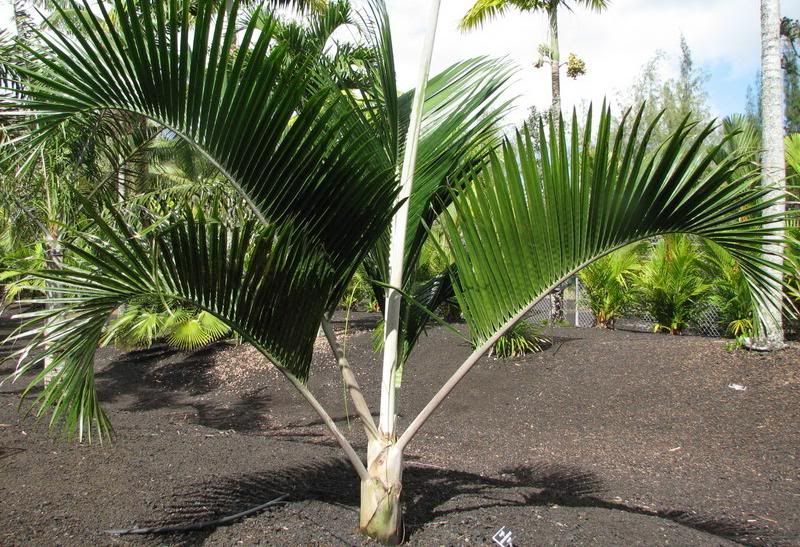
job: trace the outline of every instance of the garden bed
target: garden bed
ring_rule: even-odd
[[[554,344],[544,353],[507,361],[485,358],[409,445],[405,487],[407,538],[414,545],[491,544],[491,536],[502,527],[513,532],[514,544],[723,545],[733,542],[759,545],[800,544],[800,349],[797,345],[770,355],[726,351],[723,340],[585,329],[553,329]],[[0,387],[0,545],[176,544],[369,545],[357,532],[358,481],[315,416],[289,384],[250,348],[223,343],[196,353],[183,353],[161,347],[124,354],[108,349],[100,351],[97,382],[117,435],[113,445],[82,446],[50,436],[44,426],[17,414],[21,384]],[[436,328],[423,338],[409,365],[400,395],[401,422],[408,423],[471,349],[447,330]],[[364,435],[351,415],[349,426],[338,371],[328,351],[317,352],[310,385],[360,451],[365,449]],[[236,523],[199,532],[143,537],[109,535],[104,530],[208,520],[254,507],[287,492],[288,502]],[[380,373],[368,332],[361,330],[347,337],[347,350],[369,403],[376,408]],[[359,315],[356,327],[368,327],[372,318]]]

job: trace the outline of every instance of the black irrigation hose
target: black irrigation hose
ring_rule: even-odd
[[[195,531],[228,524],[242,518],[258,512],[268,507],[282,503],[287,503],[284,501],[290,494],[284,494],[278,498],[239,513],[221,518],[216,520],[210,521],[160,527],[142,528],[118,529],[106,530],[106,533],[114,535],[129,535],[136,534],[140,535],[169,533]]]

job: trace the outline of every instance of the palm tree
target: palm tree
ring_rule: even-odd
[[[571,9],[569,0],[477,0],[472,7],[462,19],[459,26],[463,30],[468,30],[480,27],[492,19],[501,16],[514,9],[524,12],[544,12],[548,18],[550,38],[549,45],[539,49],[544,51],[551,68],[552,112],[557,119],[561,111],[560,72],[561,68],[558,33],[558,8],[563,7]],[[608,7],[610,0],[575,0],[575,4],[600,12]]]
[[[779,0],[761,0],[762,83],[761,107],[762,111],[762,185],[772,190],[772,197],[779,196],[785,189],[785,169],[783,123],[783,76],[781,64],[780,11]],[[755,342],[754,347],[765,350],[773,350],[783,347],[784,337],[782,323],[783,292],[780,285],[776,284],[771,292],[771,298],[763,304],[760,314],[765,323],[765,328]],[[772,243],[764,250],[775,265],[774,273],[779,271],[782,261],[782,247],[776,243]],[[776,215],[785,209],[785,201],[776,200],[767,213]],[[776,221],[774,229],[783,229],[782,221]]]
[[[365,15],[367,35],[381,46],[369,71],[376,84],[355,94],[344,93],[331,76],[331,64],[317,55],[290,55],[286,47],[273,47],[276,24],[248,22],[236,49],[236,2],[228,13],[207,2],[197,5],[197,26],[149,24],[186,17],[188,2],[141,1],[142,18],[117,0],[116,16],[121,33],[106,34],[93,20],[78,15],[72,36],[52,28],[46,52],[31,51],[49,70],[29,70],[30,84],[22,100],[6,99],[9,108],[31,114],[19,122],[29,129],[27,147],[46,143],[64,123],[89,111],[113,109],[140,113],[186,142],[216,166],[251,211],[252,220],[234,224],[203,208],[179,208],[156,225],[121,215],[111,199],[101,207],[83,203],[92,231],[76,230],[77,239],[64,246],[82,260],[57,270],[32,271],[32,278],[51,281],[57,297],[43,299],[51,307],[31,313],[21,335],[31,334],[14,379],[26,373],[41,356],[51,358],[58,377],[36,396],[39,416],[51,409],[51,422],[78,431],[79,437],[109,437],[112,429],[95,396],[93,356],[113,311],[142,297],[176,301],[215,316],[270,359],[313,408],[343,450],[362,483],[361,529],[379,540],[398,542],[402,534],[401,499],[404,450],[443,400],[495,342],[552,289],[587,264],[624,245],[668,233],[691,233],[717,242],[738,260],[758,300],[776,278],[766,270],[761,244],[781,231],[762,225],[778,217],[760,215],[774,200],[752,183],[753,175],[733,176],[742,161],[735,155],[713,166],[716,151],[704,152],[702,145],[713,131],[710,125],[689,138],[692,125],[687,120],[663,146],[648,147],[654,125],[641,127],[641,111],[612,131],[610,110],[603,107],[596,132],[589,113],[582,139],[574,113],[569,141],[562,123],[539,128],[542,151],[535,151],[528,129],[498,147],[483,120],[497,116],[498,72],[504,67],[482,59],[459,64],[432,78],[425,101],[414,186],[409,201],[408,250],[429,219],[441,221],[454,262],[449,278],[469,325],[475,350],[401,434],[382,435],[326,320],[367,251],[384,248],[399,190],[397,167],[413,94],[397,96],[386,8],[377,1]],[[320,322],[336,354],[347,390],[369,439],[367,465],[305,383]],[[100,3],[101,18],[110,18],[104,4]],[[397,409],[387,419],[397,424]]]

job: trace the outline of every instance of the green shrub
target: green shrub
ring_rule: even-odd
[[[527,354],[541,351],[544,345],[548,342],[547,338],[541,336],[540,332],[535,326],[524,320],[517,323],[502,336],[498,340],[494,345],[490,351],[490,355],[503,359],[517,357]]]
[[[184,308],[175,303],[165,303],[144,299],[126,306],[108,325],[102,340],[102,346],[111,344],[124,348],[147,348],[160,339],[174,347],[184,350],[192,350],[212,343],[228,335],[231,331],[226,324],[208,312],[190,308]]]
[[[581,301],[590,308],[594,317],[595,325],[602,328],[614,328],[615,320],[629,309],[634,300],[634,293],[632,289],[636,273],[641,269],[642,253],[646,244],[639,243],[629,246],[612,253],[600,259],[582,270],[579,274],[579,278],[582,284]]]
[[[654,331],[680,334],[685,329],[700,306],[709,302],[712,288],[707,284],[700,251],[688,236],[680,235],[670,235],[662,238],[652,247],[648,261],[643,265],[637,277],[637,289],[644,307],[655,319]]]
[[[704,263],[711,286],[710,302],[718,309],[720,323],[724,326],[726,335],[742,341],[754,334],[754,304],[749,285],[734,258],[726,251],[717,245],[710,242],[704,242]]]
[[[346,310],[363,311],[379,311],[379,306],[372,288],[362,268],[359,268],[349,282],[348,285],[340,302],[339,307]]]

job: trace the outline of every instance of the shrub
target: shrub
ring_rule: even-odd
[[[147,299],[141,300],[124,308],[119,315],[108,324],[101,345],[113,344],[125,348],[148,348],[156,341],[163,340],[170,345],[183,350],[191,350],[207,345],[228,335],[230,331],[226,324],[208,312],[191,308],[184,308],[175,303],[164,303]]]
[[[682,333],[699,307],[710,300],[710,286],[706,283],[700,251],[688,236],[678,235],[667,235],[654,244],[648,260],[642,267],[637,279],[637,284],[642,303],[647,311],[655,318],[655,332],[668,332],[676,335]]]
[[[616,319],[622,315],[630,306],[635,297],[632,288],[635,276],[641,267],[641,255],[646,244],[640,243],[623,248],[604,257],[583,269],[579,274],[583,290],[580,297],[591,310],[597,327],[613,329]]]
[[[503,359],[517,357],[527,354],[541,351],[544,344],[548,341],[546,337],[541,336],[540,332],[535,326],[524,320],[517,323],[502,336],[498,340],[494,345],[490,351],[490,355]]]
[[[735,259],[726,251],[717,245],[710,242],[704,242],[704,264],[708,278],[712,282],[710,301],[718,310],[720,322],[725,328],[726,335],[741,341],[754,334],[754,304],[749,286]]]

